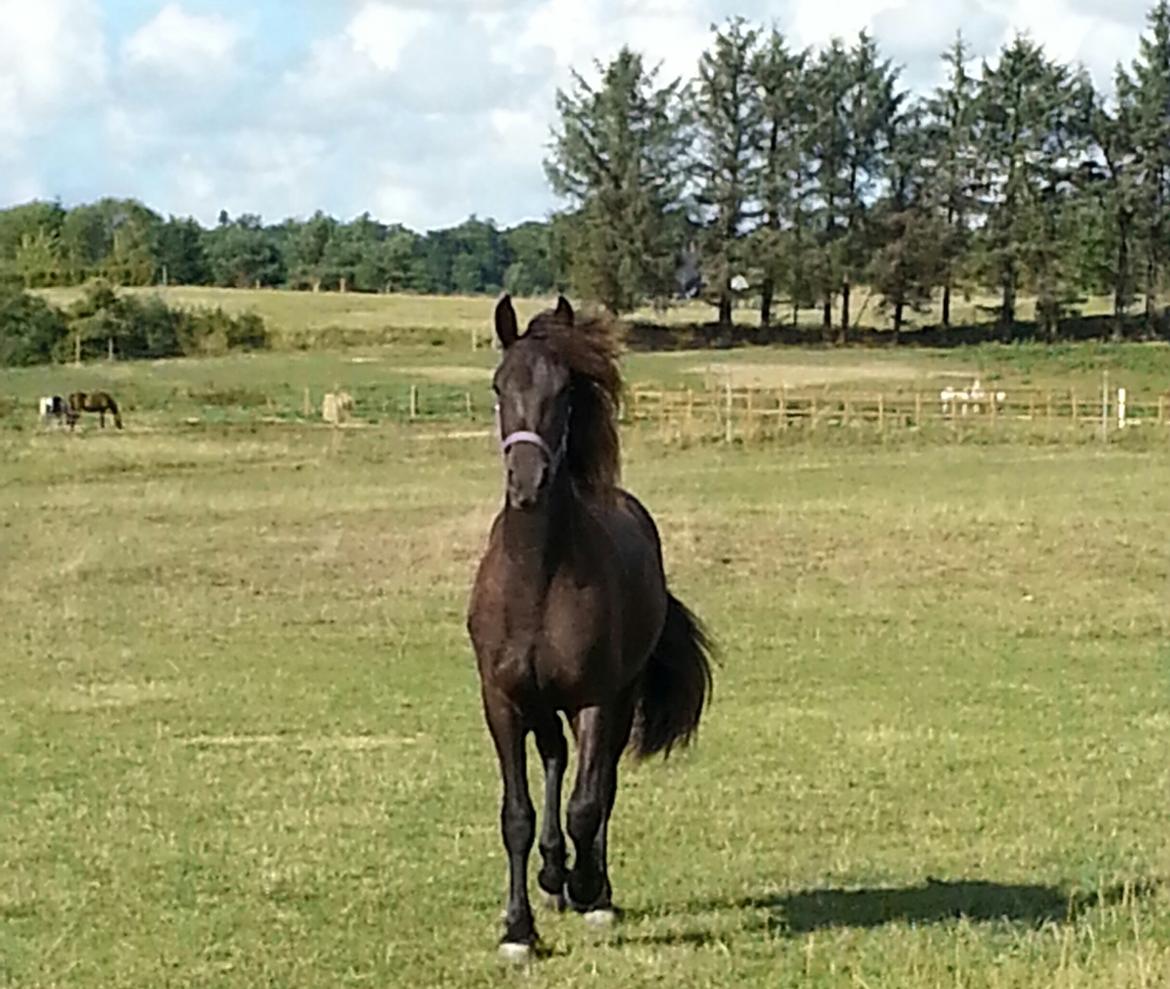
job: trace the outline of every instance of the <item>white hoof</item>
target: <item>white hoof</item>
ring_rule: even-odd
[[[532,948],[530,944],[505,942],[500,944],[498,951],[500,960],[508,964],[517,965],[527,963],[532,958]]]
[[[603,929],[613,926],[616,921],[616,911],[612,909],[607,908],[591,910],[583,914],[583,919],[588,926],[599,929]]]

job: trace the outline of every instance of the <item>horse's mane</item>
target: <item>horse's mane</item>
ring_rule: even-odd
[[[533,319],[525,335],[545,340],[569,369],[571,410],[565,464],[570,476],[580,489],[593,493],[611,492],[620,482],[620,445],[618,417],[623,387],[619,365],[620,346],[613,322],[601,315],[578,316],[572,323],[549,311]]]

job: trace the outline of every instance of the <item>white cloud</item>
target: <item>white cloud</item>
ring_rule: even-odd
[[[106,56],[97,5],[91,0],[40,0],[36,4],[18,0],[0,0],[0,129],[0,155],[13,154],[15,149],[3,147],[35,132],[50,129],[60,114],[83,108],[101,96],[106,82]]]
[[[368,59],[373,66],[382,71],[394,70],[398,66],[402,53],[428,23],[432,23],[433,17],[425,11],[413,9],[403,9],[393,4],[384,2],[368,2],[362,6],[346,27],[344,33],[349,46],[353,52]]]
[[[132,66],[160,73],[187,76],[201,76],[230,64],[242,37],[239,25],[217,14],[204,15],[188,13],[179,3],[168,3],[128,38],[123,47],[124,58]]]
[[[605,0],[599,3],[585,3],[580,0],[544,0],[531,11],[514,42],[508,39],[518,57],[525,49],[551,51],[555,59],[557,84],[565,85],[571,67],[589,78],[593,73],[593,61],[608,62],[624,44],[643,54],[647,69],[661,64],[660,82],[693,74],[699,56],[710,40],[709,27],[714,17],[709,4],[671,0],[644,2],[637,0]]]
[[[886,55],[905,66],[904,81],[920,90],[937,82],[941,53],[961,26],[976,56],[992,58],[1014,29],[1025,29],[1057,59],[1084,61],[1100,84],[1109,84],[1115,61],[1134,57],[1149,0],[785,0],[466,0],[297,0],[296,4],[229,5],[228,0],[0,0],[0,195],[11,201],[34,193],[89,200],[113,191],[139,196],[163,212],[190,212],[211,223],[219,210],[259,212],[273,220],[322,208],[345,217],[370,209],[383,219],[425,228],[457,222],[471,212],[509,223],[546,213],[554,203],[541,168],[555,112],[554,91],[569,84],[571,67],[595,80],[594,59],[607,62],[624,43],[641,52],[648,67],[663,63],[659,82],[691,74],[710,40],[709,26],[736,12],[765,27],[774,19],[795,46],[821,47],[834,35],[851,40],[861,28],[873,31]],[[311,5],[319,33],[308,39],[288,26]],[[125,24],[127,10],[145,7],[144,22]]]

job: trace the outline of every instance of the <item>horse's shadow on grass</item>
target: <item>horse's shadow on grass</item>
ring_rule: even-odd
[[[739,929],[747,933],[766,933],[776,936],[796,936],[833,928],[871,929],[890,924],[929,925],[961,920],[980,923],[1009,923],[1032,928],[1071,922],[1088,909],[1148,897],[1161,885],[1157,882],[1130,883],[1090,892],[1071,892],[1054,886],[1007,884],[977,880],[943,881],[929,878],[923,885],[898,888],[822,889],[722,901],[699,902],[688,905],[687,913],[719,913],[731,911],[752,914]],[[715,929],[694,929],[666,934],[624,937],[627,942],[700,946],[722,939]]]

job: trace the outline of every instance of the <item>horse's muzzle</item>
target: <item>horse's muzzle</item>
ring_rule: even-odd
[[[542,450],[534,445],[522,444],[510,449],[506,458],[507,474],[507,497],[509,505],[514,509],[526,510],[534,508],[539,502],[548,484],[549,474],[549,466]]]

